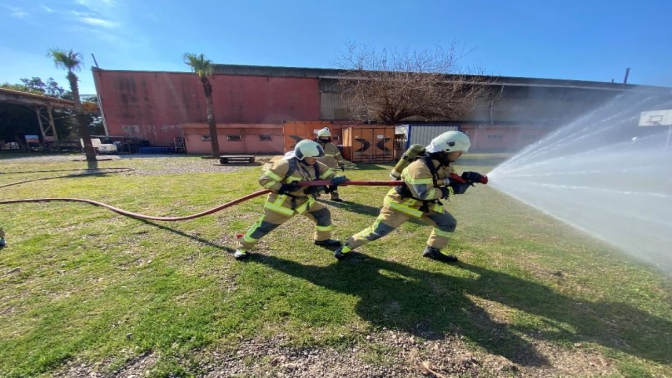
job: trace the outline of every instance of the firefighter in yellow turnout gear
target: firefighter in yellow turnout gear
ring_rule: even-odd
[[[318,131],[316,142],[320,144],[324,151],[324,156],[317,159],[326,165],[330,168],[335,171],[340,168],[344,171],[344,160],[337,146],[331,142],[331,134],[329,128],[326,127]],[[330,199],[336,202],[340,202],[344,201],[340,197],[336,186],[333,187],[329,187]]]
[[[298,142],[293,152],[289,152],[269,169],[263,173],[259,180],[261,186],[271,190],[264,206],[264,213],[260,219],[248,229],[247,233],[238,239],[238,247],[233,256],[240,261],[249,257],[248,251],[253,248],[260,239],[297,214],[302,214],[315,222],[314,244],[327,247],[334,247],[342,245],[339,241],[331,239],[332,229],[331,215],[329,209],[315,200],[324,187],[318,186],[299,187],[298,182],[302,181],[325,180],[331,180],[331,184],[336,186],[346,181],[345,176],[336,176],[334,171],[315,159],[324,155],[322,147],[316,142],[308,140]]]
[[[470,141],[467,135],[458,131],[449,131],[434,138],[422,156],[411,162],[401,173],[401,184],[388,192],[378,217],[371,226],[350,237],[342,247],[335,251],[335,257],[340,260],[349,256],[349,252],[367,243],[378,239],[388,234],[410,219],[419,219],[433,227],[423,253],[425,257],[445,262],[458,262],[457,256],[443,254],[440,250],[446,246],[457,225],[456,219],[444,209],[440,199],[447,199],[454,194],[462,194],[474,183],[487,183],[487,177],[475,172],[465,172],[460,176],[454,173],[453,164],[470,146]]]

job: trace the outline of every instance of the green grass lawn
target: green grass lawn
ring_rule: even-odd
[[[478,186],[453,199],[447,208],[459,221],[449,251],[460,257],[460,264],[447,265],[420,257],[430,228],[411,221],[384,239],[359,248],[360,257],[338,263],[329,250],[312,245],[313,223],[299,216],[261,240],[250,262],[234,261],[235,234],[243,232],[260,217],[265,195],[208,216],[181,222],[135,220],[89,204],[61,202],[0,205],[0,226],[6,231],[7,246],[0,251],[0,377],[52,376],[72,360],[99,367],[101,374],[110,374],[136,357],[151,353],[157,357],[149,376],[200,376],[199,357],[215,350],[231,356],[244,341],[279,341],[287,347],[347,349],[350,345],[366,343],[367,336],[383,330],[394,330],[421,340],[435,340],[457,335],[474,354],[501,356],[515,364],[532,369],[557,363],[563,358],[546,354],[548,346],[567,354],[565,364],[587,350],[608,360],[612,376],[672,376],[672,288],[669,278],[610,247],[487,186]],[[155,216],[182,216],[204,211],[260,189],[257,182],[260,167],[244,167],[232,171],[192,173],[166,170],[175,160],[213,165],[195,157],[114,160],[99,162],[99,168],[128,167],[137,171],[41,180],[1,187],[15,182],[72,174],[64,170],[85,168],[85,162],[16,162],[0,154],[0,200],[46,197],[71,197],[95,200],[133,212]],[[339,190],[346,203],[329,203],[338,239],[343,239],[371,224],[388,188],[356,186]],[[345,174],[354,180],[387,180],[391,165],[362,165]],[[490,171],[501,157],[467,156],[457,170]],[[386,364],[383,354],[369,344],[368,364]]]

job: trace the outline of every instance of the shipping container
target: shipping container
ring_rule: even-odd
[[[347,126],[333,124],[328,121],[288,121],[283,123],[284,147],[284,151],[287,152],[293,150],[296,144],[300,141],[306,139],[313,140],[317,138],[317,132],[323,128],[328,127],[332,135],[332,143],[336,145],[342,145],[342,129]]]
[[[395,126],[370,126],[354,126],[343,129],[343,155],[345,159],[354,162],[368,163],[379,162],[391,162],[395,160],[394,151]]]

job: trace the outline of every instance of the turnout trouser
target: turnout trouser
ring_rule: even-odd
[[[282,214],[264,207],[264,213],[259,220],[250,227],[245,235],[238,239],[238,245],[239,249],[247,251],[255,246],[259,239],[265,236],[276,228],[290,219],[299,212],[295,211],[290,215]],[[315,227],[314,240],[319,241],[330,239],[332,234],[333,227],[331,221],[331,215],[328,208],[316,201],[311,207],[301,214],[312,220],[316,225]]]
[[[360,246],[383,237],[391,232],[409,219],[413,218],[418,219],[417,217],[393,209],[386,204],[381,209],[379,215],[371,226],[350,237],[345,243],[350,249],[354,249]],[[427,245],[435,248],[440,249],[446,246],[450,237],[456,228],[457,222],[455,218],[449,213],[444,211],[441,213],[431,211],[421,214],[420,219],[427,224],[434,227],[427,241]]]

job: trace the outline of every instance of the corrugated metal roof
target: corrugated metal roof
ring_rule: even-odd
[[[446,75],[447,77],[456,76],[466,78],[465,83],[482,84],[484,79],[489,85],[502,86],[520,86],[535,87],[589,89],[620,91],[627,90],[672,94],[672,88],[668,87],[653,86],[576,80],[496,76],[466,75]],[[324,80],[336,80],[345,78],[356,79],[362,79],[355,76],[342,76],[353,70],[326,68],[294,67],[216,64],[215,63],[213,73],[217,74],[296,77],[317,78]],[[159,73],[160,71],[107,70],[109,71],[130,72],[146,72]],[[175,73],[194,74],[190,72],[165,72],[169,73]],[[94,67],[93,71],[102,69]]]
[[[489,79],[481,77],[476,77],[482,80],[470,80],[471,77],[458,75],[465,78],[461,80],[444,80],[445,83],[457,83],[473,85],[484,85],[498,87],[529,87],[548,88],[581,89],[617,91],[641,92],[667,94],[672,94],[672,88],[664,87],[648,86],[624,84],[596,82],[561,80],[548,79],[493,77]],[[318,78],[322,80],[367,80],[369,78],[340,76],[319,76]],[[330,89],[337,88],[332,86]]]

